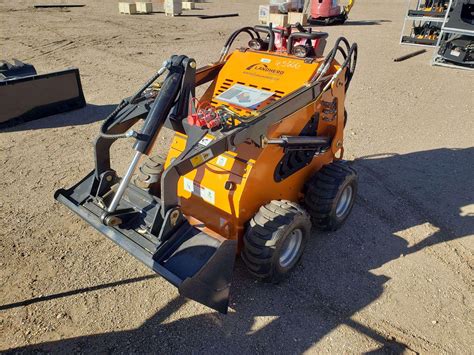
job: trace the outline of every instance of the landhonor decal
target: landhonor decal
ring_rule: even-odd
[[[256,63],[257,64],[253,64],[246,68],[246,70],[257,70],[262,71],[266,73],[278,75],[283,75],[285,72],[283,70],[273,69],[269,68],[266,64]]]

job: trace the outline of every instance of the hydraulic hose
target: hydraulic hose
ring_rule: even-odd
[[[347,91],[353,76],[355,70],[357,59],[357,43],[350,45],[346,38],[340,36],[336,41],[333,48],[329,53],[318,69],[312,81],[315,82],[324,81],[328,80],[326,74],[333,62],[337,53],[340,52],[344,60],[338,70],[330,78],[321,92],[328,90],[331,85],[340,73],[347,68],[346,75],[346,80],[345,91]],[[342,42],[343,46],[340,46]]]
[[[240,29],[231,34],[225,43],[220,53],[219,57],[218,62],[220,62],[224,59],[228,52],[236,37],[242,33],[244,32],[248,34],[251,38],[252,39],[256,38],[260,38],[260,35],[251,27],[244,27]]]
[[[116,134],[112,134],[106,133],[109,129],[110,125],[114,122],[114,120],[119,113],[129,104],[129,100],[123,99],[120,103],[109,116],[105,119],[100,128],[99,135],[104,138],[108,139],[112,139],[127,138],[127,133]]]
[[[344,59],[339,70],[332,77],[329,82],[325,87],[324,90],[326,90],[335,78],[344,68],[348,68],[346,75],[346,84],[345,91],[349,86],[350,82],[355,71],[356,64],[357,60],[357,44],[350,45],[346,38],[340,36],[336,41],[334,47],[330,52],[317,71],[313,80],[317,82],[321,80],[326,77],[326,74],[335,58],[336,55],[339,51]]]
[[[101,217],[102,222],[109,226],[116,224],[118,218],[112,215],[116,210],[128,186],[140,160],[143,154],[149,155],[150,151],[180,92],[181,87],[184,74],[183,65],[188,65],[188,58],[185,56],[172,56],[168,66],[169,72],[146,118],[140,133],[141,134],[137,134],[137,138],[133,147],[135,151],[134,157],[125,174],[120,182],[116,192],[106,211]],[[139,96],[135,95],[131,101]],[[151,85],[151,81],[147,82]]]
[[[353,76],[354,75],[358,57],[358,47],[356,43],[354,43],[352,47],[351,46],[352,52],[349,53],[349,57],[352,57],[350,64],[348,80],[346,82],[346,92],[348,88]]]
[[[134,135],[132,131],[127,132],[119,134],[111,134],[107,133],[111,125],[114,121],[117,115],[129,104],[133,104],[150,85],[151,85],[164,73],[168,66],[168,60],[163,65],[130,99],[123,99],[115,109],[112,113],[107,116],[100,128],[99,135],[104,138],[109,139],[129,138]]]
[[[351,67],[354,71],[355,67],[355,64],[357,60],[357,48],[358,48],[356,43],[354,43],[350,48],[344,61],[341,65],[340,67],[325,86],[322,91],[326,91],[337,77],[345,68],[349,68],[348,71],[348,75],[346,78],[346,83],[345,90],[346,92],[348,88],[353,75],[353,70],[351,73]],[[352,62],[352,58],[354,58],[354,61]]]
[[[331,65],[339,49],[341,41],[345,45],[349,53],[350,47],[350,45],[346,38],[342,37],[339,37],[336,41],[333,48],[323,62],[319,68],[315,75],[314,81],[318,81],[323,77],[325,76]],[[342,52],[342,53],[344,57],[344,52]],[[346,57],[343,58],[346,59]]]

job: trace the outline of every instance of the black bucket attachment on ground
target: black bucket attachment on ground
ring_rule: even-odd
[[[94,170],[80,182],[68,190],[57,190],[55,198],[76,213],[103,234],[123,248],[176,287],[182,295],[217,310],[222,313],[227,313],[230,287],[236,253],[237,241],[214,237],[193,226],[184,218],[164,237],[160,234],[152,231],[163,229],[163,225],[156,225],[156,219],[160,217],[161,204],[159,199],[132,184],[129,185],[120,203],[118,210],[127,211],[126,215],[121,215],[122,223],[117,226],[107,226],[102,222],[101,217],[104,212],[104,206],[109,203],[114,193],[114,187],[100,199],[91,196],[90,192],[95,180]],[[165,218],[162,224],[167,223]]]
[[[33,65],[26,63],[20,61],[16,59],[13,59],[13,64],[6,61],[0,61],[0,80],[9,80],[21,77],[35,75],[37,74],[36,70]]]
[[[0,67],[0,128],[10,127],[25,122],[38,119],[47,116],[65,112],[84,107],[86,104],[83,93],[78,69],[71,69],[50,73],[37,75],[33,66],[17,61],[12,65],[4,62]]]

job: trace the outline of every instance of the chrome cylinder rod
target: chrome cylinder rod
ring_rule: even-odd
[[[111,213],[115,211],[125,191],[128,186],[133,175],[135,171],[142,154],[141,152],[136,152],[130,165],[120,183],[116,193],[113,198],[111,203],[107,209],[107,212]]]

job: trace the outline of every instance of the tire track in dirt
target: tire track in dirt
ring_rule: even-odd
[[[161,33],[155,33],[151,31],[151,28],[138,22],[136,26],[113,20],[89,14],[80,17],[83,20],[109,25],[112,32],[118,27],[128,29],[133,36],[137,48],[145,48],[150,45],[149,38],[155,38],[160,39],[159,46],[178,43],[183,45],[195,43],[194,33],[193,29],[189,29],[184,25],[179,26],[177,25],[162,23],[168,27],[160,27]],[[146,67],[156,69],[156,63],[139,60],[136,56],[122,55],[112,50],[106,48],[111,48],[120,47],[122,40],[117,34],[109,37],[105,35],[101,38],[97,40],[97,34],[93,34],[89,40],[83,40],[84,35],[75,39],[76,44],[111,55],[117,58],[125,60],[132,63],[137,63]],[[207,36],[199,38],[201,41],[208,42],[216,41],[216,34],[213,30],[206,33],[200,33]],[[61,37],[65,37],[64,33],[60,32],[55,28],[50,27],[43,24],[43,27]],[[222,32],[218,32],[218,37],[223,39],[227,36]],[[58,19],[62,17],[51,14],[53,18]],[[169,34],[169,40],[163,40],[168,36],[165,34]],[[184,39],[188,36],[189,40]],[[142,44],[140,40],[144,40]],[[96,47],[88,47],[94,45]]]
[[[156,65],[140,60],[135,57],[125,55],[121,55],[113,51],[98,47],[98,45],[105,46],[113,43],[114,40],[118,38],[118,36],[113,36],[104,40],[91,35],[89,39],[79,38],[72,40],[68,40],[64,39],[65,35],[61,32],[53,28],[42,23],[41,26],[44,30],[54,33],[57,37],[64,38],[45,44],[37,45],[25,43],[22,43],[33,51],[38,53],[26,59],[27,60],[37,59],[41,57],[49,58],[53,58],[60,61],[64,58],[62,54],[57,56],[55,54],[61,50],[70,50],[80,48],[86,48],[89,50],[96,51],[110,55],[120,59],[129,63],[139,64],[149,68],[156,68]],[[56,44],[61,42],[61,44],[51,49],[44,51],[41,49],[53,44]]]
[[[46,45],[38,46],[38,47],[27,45],[34,52],[39,52],[39,53],[25,59],[27,61],[50,55],[52,53],[56,52],[60,50],[65,50],[77,48],[77,46],[74,41],[61,40],[57,41],[51,42],[54,43],[62,42],[64,44],[58,45],[50,49],[49,48],[45,51],[43,51],[43,48],[48,45]]]

